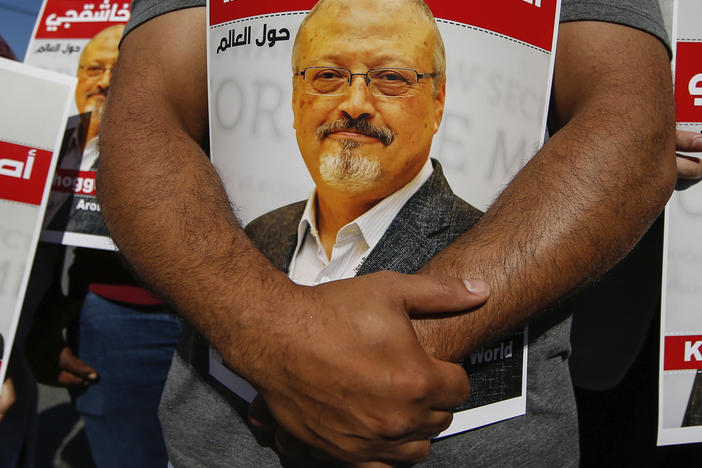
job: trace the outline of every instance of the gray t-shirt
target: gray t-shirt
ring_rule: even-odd
[[[420,465],[429,467],[464,466],[577,466],[579,453],[576,409],[568,369],[570,319],[555,311],[531,322],[527,392],[527,415],[433,442],[430,456]],[[270,446],[271,441],[255,436],[246,424],[247,404],[208,375],[208,346],[204,339],[188,326],[178,347],[161,403],[160,415],[171,461],[177,467],[281,466],[281,460]],[[649,32],[668,44],[657,0],[562,0],[561,21],[594,20],[623,24]],[[135,0],[132,5],[132,17],[125,34],[149,19],[169,11],[204,5],[202,0]],[[285,461],[285,466],[314,466],[310,460]]]

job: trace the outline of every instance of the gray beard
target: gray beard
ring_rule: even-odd
[[[380,179],[382,172],[381,162],[366,157],[355,150],[360,144],[352,140],[343,140],[341,144],[342,148],[338,153],[325,153],[320,158],[320,174],[322,181],[334,188],[348,192],[360,193],[374,186]]]

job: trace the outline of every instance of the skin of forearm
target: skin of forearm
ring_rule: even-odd
[[[462,278],[480,278],[491,284],[491,296],[484,306],[474,311],[448,318],[413,320],[420,341],[432,354],[443,359],[455,360],[524,323],[538,311],[605,272],[631,249],[663,208],[675,184],[674,137],[674,110],[667,53],[662,44],[652,36],[626,27],[600,23],[583,22],[563,25],[559,42],[553,93],[551,124],[557,130],[539,153],[522,169],[477,224],[438,255],[423,269],[423,273],[446,273]],[[626,64],[624,71],[616,62]]]
[[[199,70],[193,60],[205,69],[203,20],[179,22],[177,14],[162,17],[179,33],[165,42],[149,36],[150,24],[124,39],[118,67],[129,71],[125,74],[117,70],[113,79],[100,136],[101,157],[98,178],[98,194],[111,236],[138,274],[142,277],[218,347],[228,362],[247,363],[252,366],[265,361],[246,356],[247,350],[233,345],[233,333],[240,337],[250,333],[245,325],[249,309],[264,314],[273,290],[283,299],[290,282],[255,249],[239,225],[217,174],[198,143],[207,138],[205,73],[174,79],[179,70]],[[136,39],[179,51],[193,50],[199,53],[182,56],[165,49],[162,54],[143,55]],[[194,40],[202,42],[199,48],[177,42]],[[232,284],[238,283],[250,285],[233,291]],[[246,375],[256,374],[250,369],[239,368]],[[234,325],[228,328],[220,325],[224,322]],[[173,74],[168,79],[158,73]],[[238,358],[230,356],[236,350]],[[188,27],[200,29],[191,32]]]

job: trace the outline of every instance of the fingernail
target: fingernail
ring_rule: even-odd
[[[696,135],[692,140],[692,148],[698,151],[702,151],[702,135]]]
[[[490,288],[487,282],[477,280],[464,280],[464,285],[465,283],[467,289],[472,293],[481,296],[488,296],[490,293]]]
[[[98,374],[96,373],[91,373],[86,377],[90,380],[97,380],[98,376]]]

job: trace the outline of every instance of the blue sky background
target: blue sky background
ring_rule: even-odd
[[[18,58],[23,61],[26,50],[34,25],[37,16],[43,0],[0,0],[0,34],[10,46]]]

